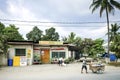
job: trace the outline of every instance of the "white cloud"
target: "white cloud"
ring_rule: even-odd
[[[31,11],[28,10],[30,9],[28,9],[23,6],[21,1],[17,1],[19,2],[13,0],[9,1],[11,0],[8,0],[7,3],[8,4],[7,9],[10,16],[10,20],[11,19],[15,20],[13,19],[18,20],[35,20],[36,19],[34,15]],[[31,26],[26,26],[22,25],[22,24],[25,24],[21,22],[11,22],[11,23],[16,25],[16,26],[20,28],[19,29],[20,32],[23,36],[25,39],[25,34],[29,32],[33,27]],[[21,25],[17,25],[15,24],[21,24]]]
[[[8,12],[10,13],[11,16],[12,16],[13,18],[15,18],[15,19],[19,19],[19,20],[31,20],[31,19],[33,20],[36,19],[35,16],[31,11],[29,11],[30,10],[24,7],[24,5],[22,5],[22,3],[19,2],[19,1],[17,2],[8,0],[7,2],[8,3],[8,7],[7,7]],[[18,3],[19,2],[19,3]]]
[[[93,27],[95,28],[91,27],[63,27],[65,28],[62,27],[60,31],[60,29],[56,30],[60,33],[60,36],[61,34],[63,38],[65,36],[68,37],[68,35],[72,32],[73,32],[77,35],[75,36],[78,36],[82,38],[90,38],[94,39],[101,38],[105,38],[106,36],[105,35],[107,32],[107,27],[104,26],[102,27],[97,28]],[[56,29],[57,29],[57,28],[56,27]]]
[[[89,9],[89,8],[91,1],[92,0],[86,0],[88,1],[84,0],[73,0],[75,1],[71,0],[48,0],[49,5],[53,7],[55,9],[57,9],[58,13],[61,14],[68,13],[69,14],[82,15],[80,16],[85,15],[86,15],[86,14],[91,12]]]
[[[7,9],[10,14],[10,16],[14,18],[14,19],[21,20],[26,20],[28,21],[33,20],[31,21],[35,20],[39,20],[40,22],[40,19],[36,18],[34,13],[24,6],[23,7],[21,0],[16,6],[16,2],[12,1],[8,1],[8,3],[7,1],[8,5]],[[22,34],[25,39],[26,39],[26,34],[31,31],[33,27],[37,25],[39,29],[41,29],[42,31],[46,31],[44,30],[54,26],[54,25],[58,26],[56,24],[50,23],[45,24],[39,23],[27,23],[27,24],[23,22],[13,22],[18,28],[19,26],[19,30],[21,34]],[[64,30],[62,30],[62,27],[56,27],[56,31],[63,33],[64,33]],[[45,19],[41,19],[41,21],[52,22],[50,21]],[[32,25],[34,26],[31,26]]]
[[[0,9],[0,17],[3,18],[5,17],[4,11],[3,13]]]
[[[34,21],[36,20],[50,22],[56,20],[50,18],[52,15],[52,18],[56,18],[58,20],[66,20],[66,16],[68,15],[68,18],[69,18],[73,21],[77,20],[75,21],[83,20],[80,18],[82,18],[87,17],[86,21],[90,21],[94,19],[96,19],[97,22],[99,17],[100,16],[96,17],[96,13],[94,14],[92,19],[87,16],[91,14],[91,9],[90,11],[89,6],[91,2],[91,0],[72,0],[48,0],[44,1],[44,4],[40,3],[42,1],[34,1],[34,4],[28,2],[29,1],[21,0],[7,0],[7,12],[9,13],[6,13],[1,10],[0,11],[0,17],[2,18],[6,17],[4,18],[8,19],[25,20],[30,21],[30,20]],[[84,38],[86,37],[95,39],[101,37],[105,35],[107,31],[107,28],[105,27],[87,27],[76,27],[76,25],[72,25],[75,27],[63,27],[62,25],[51,23],[47,24],[35,23],[27,23],[13,22],[16,24],[22,24],[20,25],[15,25],[20,28],[19,29],[20,33],[25,37],[28,32],[32,30],[33,26],[35,25],[40,25],[38,26],[41,30],[45,31],[44,30],[49,28],[52,27],[56,28],[56,31],[59,32],[60,36],[67,36],[71,33],[69,32],[74,32],[76,35]],[[117,17],[115,15],[114,21],[117,18],[118,20],[119,16],[117,13]],[[34,13],[34,8],[38,8],[36,10],[39,12],[35,12]],[[74,18],[78,16],[80,16],[82,17],[77,19]],[[29,7],[24,4],[28,3]],[[87,26],[97,25],[91,24]],[[33,6],[37,5],[37,7],[33,7]],[[104,18],[104,17],[100,20],[102,21]],[[110,17],[110,19],[113,19],[113,17]],[[101,26],[104,26],[104,24],[101,24]],[[46,13],[44,16],[43,13]],[[30,25],[34,25],[32,26],[28,26]],[[38,5],[41,4],[43,5]],[[32,7],[33,9],[31,9]],[[13,23],[12,21],[11,23]],[[84,24],[82,25],[84,26]],[[68,20],[70,19],[67,19]]]

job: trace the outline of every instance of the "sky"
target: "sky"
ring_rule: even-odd
[[[88,22],[104,22],[106,21],[106,17],[104,12],[101,18],[100,18],[99,14],[99,10],[96,10],[92,15],[92,10],[88,8],[92,2],[92,0],[0,0],[0,22],[4,23],[5,25],[14,24],[19,28],[19,31],[23,36],[26,40],[26,34],[32,30],[34,26],[37,26],[40,30],[44,31],[49,28],[54,27],[59,34],[61,38],[66,36],[66,37],[72,32],[73,32],[78,36],[82,38],[90,38],[94,39],[101,38],[105,39],[108,37],[105,35],[107,32],[107,28],[106,23],[85,23]],[[109,16],[111,21],[120,21],[120,11],[116,10],[114,16],[110,14]],[[50,23],[52,22],[62,22],[69,23],[80,22],[85,24],[66,24]],[[21,21],[39,21],[37,22],[18,22],[18,20]],[[17,20],[17,22],[13,21],[3,21],[3,19],[12,20]],[[41,22],[51,22],[49,23],[39,23]],[[120,2],[120,0],[116,0],[119,2]]]

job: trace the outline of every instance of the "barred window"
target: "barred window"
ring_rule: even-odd
[[[52,52],[52,58],[56,58],[54,57],[58,58],[62,57],[65,58],[65,52]]]
[[[26,49],[15,49],[15,56],[26,56]]]

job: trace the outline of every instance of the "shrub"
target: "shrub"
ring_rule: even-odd
[[[74,58],[69,57],[69,58],[64,61],[66,64],[70,63],[74,61]]]
[[[69,64],[70,63],[69,59],[66,59],[64,62],[64,63]]]

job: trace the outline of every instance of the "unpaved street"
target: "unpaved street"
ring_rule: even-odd
[[[93,71],[88,70],[88,71],[87,75],[86,73],[81,74],[80,72],[81,64],[79,63],[75,63],[73,64],[69,64],[65,67],[58,66],[57,64],[49,64],[35,65],[23,67],[8,67],[0,68],[0,80],[120,80],[120,67],[106,66],[105,71],[103,74],[96,74],[91,72]]]

